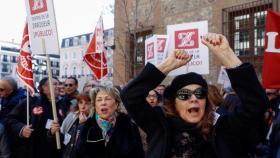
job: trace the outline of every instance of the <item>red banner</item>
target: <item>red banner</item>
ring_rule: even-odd
[[[34,95],[35,91],[33,79],[32,64],[32,62],[30,54],[30,46],[29,42],[28,27],[26,23],[24,30],[23,37],[23,39],[21,45],[21,47],[20,54],[18,58],[18,62],[16,72],[18,76],[27,87],[31,95]]]
[[[88,65],[95,75],[98,80],[100,80],[108,74],[107,62],[106,57],[104,45],[104,39],[103,30],[104,32],[103,25],[103,21],[101,16],[98,22],[93,35],[92,40],[91,40],[84,57],[84,60]]]
[[[280,88],[280,13],[275,12],[271,10],[267,10],[266,25],[265,42],[264,53],[263,74],[262,73],[263,82],[263,86],[266,88]]]

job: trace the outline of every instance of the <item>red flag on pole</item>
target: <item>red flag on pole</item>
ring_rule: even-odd
[[[100,17],[100,18],[95,29],[94,33],[89,45],[85,54],[84,57],[85,62],[87,63],[90,68],[94,73],[97,79],[100,80],[108,74],[107,62],[105,52],[104,42],[103,23],[102,17]]]
[[[265,47],[263,68],[263,72],[262,76],[263,80],[263,86],[266,88],[280,88],[280,13],[275,12],[271,10],[268,10],[266,20]]]
[[[21,81],[27,86],[28,90],[32,96],[35,92],[34,87],[33,77],[32,66],[32,62],[30,54],[31,54],[29,40],[28,30],[28,26],[26,23],[23,34],[23,39],[21,45],[20,54],[18,58],[18,62],[16,70],[16,72]]]

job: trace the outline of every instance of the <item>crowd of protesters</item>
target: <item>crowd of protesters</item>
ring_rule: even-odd
[[[226,68],[232,87],[224,89],[211,85],[199,74],[192,72],[176,76],[170,84],[166,85],[161,83],[169,72],[186,64],[192,60],[192,56],[181,50],[175,50],[159,65],[147,64],[139,75],[122,88],[103,85],[93,80],[87,82],[83,87],[82,93],[78,91],[78,80],[72,76],[61,82],[56,77],[51,80],[44,78],[40,81],[37,94],[28,98],[24,89],[18,88],[15,80],[11,77],[4,77],[0,79],[0,158],[140,158],[144,157],[153,158],[274,158],[280,157],[280,118],[279,114],[280,104],[280,89],[263,89],[257,78],[252,65],[248,63],[242,63],[230,48],[227,40],[224,36],[219,34],[210,33],[202,37],[202,42]],[[53,87],[58,121],[54,121],[51,104],[52,100],[49,85],[50,80]],[[56,133],[60,133],[61,149],[57,149]],[[27,99],[30,103],[27,109]]]

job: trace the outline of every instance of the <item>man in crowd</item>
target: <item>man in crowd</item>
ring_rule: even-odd
[[[18,89],[17,83],[14,78],[10,77],[3,77],[0,81],[0,98],[1,102],[0,103],[0,123],[2,123],[5,125],[8,113],[21,101],[25,98],[26,98],[25,92],[26,91],[22,89]]]
[[[96,86],[100,84],[95,80],[90,80],[86,82],[83,87],[83,93],[85,94],[89,94],[90,90]]]
[[[19,104],[9,113],[7,121],[7,126],[12,139],[11,152],[13,158],[61,158],[60,152],[56,148],[56,144],[55,137],[50,136],[49,132],[51,123],[53,119],[52,106],[51,102],[53,98],[51,97],[51,93],[49,85],[49,79],[46,77],[40,81],[38,86],[39,94],[34,97],[30,97],[29,104],[29,124],[27,124],[27,117],[26,113],[27,109],[26,102],[24,101]],[[57,115],[58,119],[57,123],[61,124],[65,115],[64,113],[61,113],[61,100],[56,100],[56,109],[59,113]],[[51,81],[53,85],[53,90],[55,98],[58,98],[59,90],[58,85],[59,81],[54,77]]]
[[[66,112],[66,116],[72,108],[77,104],[77,100],[76,97],[79,93],[77,89],[78,89],[78,80],[74,77],[69,77],[65,80],[64,85],[65,89],[63,90],[65,90],[65,94],[63,98],[62,98],[64,106],[63,104],[63,111]]]

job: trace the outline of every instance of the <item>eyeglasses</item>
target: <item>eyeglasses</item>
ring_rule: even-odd
[[[64,84],[65,87],[69,87],[67,86],[71,87],[74,85],[72,84]]]
[[[196,95],[194,96],[198,99],[205,99],[207,95],[207,90],[204,88],[198,88],[193,91],[186,89],[182,89],[177,91],[176,96],[178,99],[182,100],[186,100],[190,99],[192,95]]]
[[[147,98],[157,98],[157,95],[148,95]]]
[[[3,92],[5,89],[4,88],[0,88],[0,92]]]
[[[267,97],[268,96],[277,95],[276,93],[268,92],[266,92]]]

